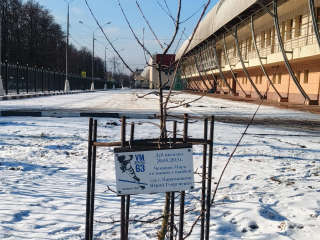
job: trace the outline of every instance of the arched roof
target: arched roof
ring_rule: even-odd
[[[194,36],[193,40],[187,50],[187,52],[189,51],[209,37],[222,27],[233,19],[251,6],[256,3],[256,0],[220,0],[210,11],[204,18],[200,23],[198,28]],[[188,44],[189,40],[186,40],[181,47],[177,52],[176,56],[176,60],[180,59],[184,51]]]

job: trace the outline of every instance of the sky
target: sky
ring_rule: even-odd
[[[114,45],[124,59],[133,70],[138,69],[142,69],[146,66],[146,62],[143,51],[134,37],[122,13],[117,0],[87,0],[87,2],[97,20],[101,26],[109,22],[112,22],[103,28],[107,36]],[[73,0],[70,4],[69,15],[70,17],[69,42],[78,48],[85,47],[92,50],[93,31],[98,28],[98,26],[89,10],[85,0]],[[146,18],[153,29],[156,35],[164,46],[169,43],[174,31],[174,26],[173,22],[166,12],[167,10],[164,0],[139,0],[138,2]],[[163,52],[149,29],[138,8],[134,0],[119,0],[129,21],[135,33],[140,40],[143,38],[143,30],[144,28],[144,41],[147,48],[152,54]],[[180,46],[191,34],[201,14],[203,7],[207,0],[182,0],[181,11],[181,21],[185,21],[181,26],[175,42],[169,53],[173,53],[177,46]],[[57,23],[61,25],[65,32],[67,28],[67,21],[68,3],[71,0],[36,0],[40,5],[49,10],[54,17]],[[114,52],[99,28],[95,33],[95,55],[103,59],[107,59],[107,65],[110,71],[111,64],[108,59],[114,56]],[[174,18],[177,14],[178,0],[167,0],[168,7]],[[211,0],[207,13],[211,10],[219,0]],[[178,44],[183,28],[186,28],[179,45]],[[121,65],[119,70],[123,70],[127,73],[130,73]],[[81,20],[83,24],[79,23]]]

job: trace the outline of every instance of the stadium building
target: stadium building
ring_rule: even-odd
[[[320,14],[320,0],[221,0],[206,16],[201,22],[189,46],[189,40],[185,41],[176,54],[176,62],[180,60],[180,76],[185,89],[197,91],[212,91],[218,94],[227,94],[249,98],[265,98],[282,102],[295,102],[313,105],[319,105],[320,81],[320,36],[319,32]]]

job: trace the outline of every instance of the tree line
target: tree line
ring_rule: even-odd
[[[13,64],[18,62],[20,66],[28,64],[31,67],[37,67],[59,71],[65,71],[66,65],[66,33],[59,24],[55,22],[54,17],[51,13],[37,2],[33,0],[28,0],[26,3],[21,0],[0,0],[1,28],[1,58],[2,62],[7,61]],[[85,47],[78,49],[72,44],[68,45],[68,74],[73,74],[80,75],[83,70],[88,78],[92,76],[92,52]],[[104,60],[98,57],[94,57],[94,76],[103,79],[107,76],[112,76],[110,72],[106,72]],[[125,76],[116,76],[118,79]]]

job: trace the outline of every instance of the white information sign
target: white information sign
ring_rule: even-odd
[[[121,152],[115,153],[116,187],[117,191],[117,195],[148,194],[149,193],[166,192],[190,190],[194,188],[194,179],[193,156],[192,148],[182,148],[178,149],[173,149],[131,152]]]

